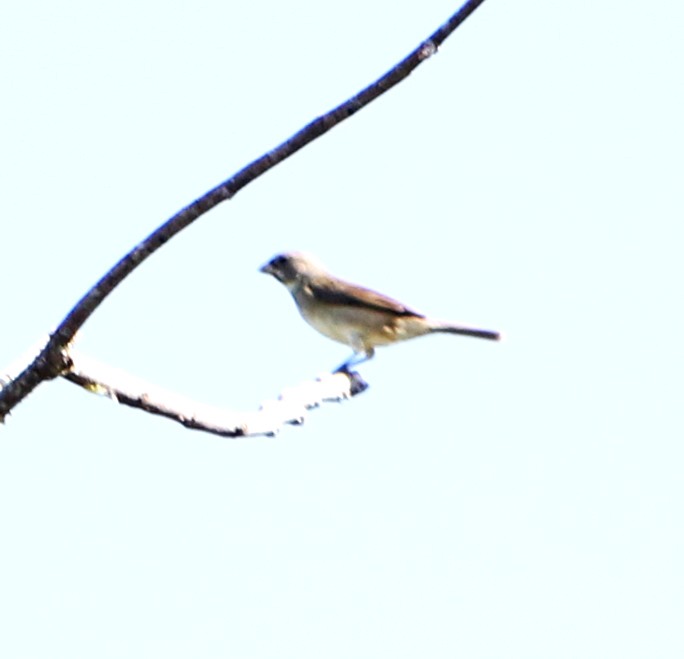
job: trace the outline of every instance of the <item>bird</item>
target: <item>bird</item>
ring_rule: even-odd
[[[469,336],[496,341],[501,339],[501,332],[429,318],[392,298],[369,289],[340,279],[329,273],[323,265],[315,256],[302,252],[293,251],[278,254],[260,268],[261,272],[271,275],[289,290],[302,317],[318,332],[329,338],[352,348],[353,354],[335,370],[348,372],[349,368],[371,359],[375,353],[375,348],[433,333],[445,333]]]

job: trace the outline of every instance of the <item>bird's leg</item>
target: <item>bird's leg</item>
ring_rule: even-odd
[[[335,368],[333,372],[344,372],[349,373],[350,367],[357,365],[364,362],[369,358],[364,355],[358,355],[357,353],[353,353],[350,357],[336,368]]]
[[[369,360],[374,356],[374,351],[372,347],[368,349],[364,349],[360,351],[356,351],[344,362],[333,371],[335,372],[349,372],[350,367],[358,365]]]

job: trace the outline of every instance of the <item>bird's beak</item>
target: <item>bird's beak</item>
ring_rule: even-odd
[[[265,264],[259,268],[259,271],[266,274],[270,274],[273,275],[273,271],[271,262],[270,261]]]

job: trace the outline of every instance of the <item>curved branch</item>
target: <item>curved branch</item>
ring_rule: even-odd
[[[467,0],[465,4],[438,29],[402,60],[381,77],[351,98],[327,113],[315,119],[283,143],[266,153],[174,215],[122,258],[83,296],[58,326],[41,352],[19,375],[0,390],[0,421],[42,381],[56,377],[68,371],[70,365],[67,348],[77,331],[119,283],[161,246],[199,217],[222,202],[231,198],[239,191],[260,176],[367,105],[403,80],[424,61],[436,53],[438,48],[484,0]]]

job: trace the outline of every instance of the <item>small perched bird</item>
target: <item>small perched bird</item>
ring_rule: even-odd
[[[328,273],[315,257],[299,252],[290,252],[278,255],[260,268],[261,272],[271,274],[290,291],[303,318],[315,329],[327,337],[351,347],[355,353],[336,370],[346,370],[351,366],[373,358],[375,347],[382,346],[432,333],[452,333],[499,341],[501,337],[499,332],[428,318],[393,299],[363,287],[339,279]]]

